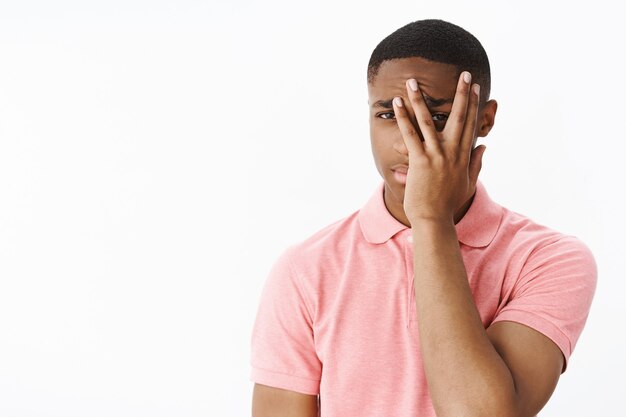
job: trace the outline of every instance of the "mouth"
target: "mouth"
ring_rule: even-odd
[[[403,185],[405,185],[407,180],[408,166],[404,165],[400,165],[392,168],[393,176],[396,181],[397,182]]]

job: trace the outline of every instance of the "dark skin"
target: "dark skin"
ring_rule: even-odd
[[[410,78],[416,78],[421,90],[427,98],[435,129],[441,130],[445,126],[451,110],[456,88],[456,82],[460,73],[456,66],[438,63],[415,57],[383,62],[373,83],[368,84],[370,119],[370,136],[373,156],[378,171],[385,181],[384,199],[388,210],[399,221],[410,228],[410,223],[403,209],[405,186],[394,180],[392,166],[399,164],[408,164],[408,150],[396,123],[391,101],[394,96],[401,96],[407,99],[406,80]],[[477,136],[486,136],[494,125],[497,104],[495,100],[483,101],[480,106]],[[471,204],[473,193],[455,212],[455,224],[461,219]],[[415,116],[409,108],[409,116],[415,126]]]
[[[453,66],[417,58],[386,61],[372,84],[368,85],[372,149],[377,168],[385,181],[384,198],[388,209],[394,217],[412,229],[415,295],[422,359],[432,401],[438,416],[533,416],[539,412],[553,392],[563,367],[564,359],[560,349],[549,338],[529,327],[513,322],[503,321],[484,328],[471,293],[455,226],[471,205],[485,149],[484,145],[475,147],[477,137],[487,135],[494,123],[497,104],[494,100],[480,101],[479,86],[471,83],[471,73],[461,73]],[[385,110],[374,106],[381,100],[386,101],[393,97],[393,120],[385,120],[381,117]],[[393,174],[392,167],[397,164],[407,164],[409,168],[404,185]]]
[[[543,334],[518,323],[503,321],[484,328],[471,293],[454,225],[463,217],[471,205],[484,151],[484,146],[474,148],[477,138],[488,134],[494,123],[497,105],[494,100],[479,99],[456,67],[419,58],[407,58],[384,62],[373,82],[368,84],[371,143],[375,164],[385,182],[384,199],[388,210],[396,219],[412,229],[414,268],[415,297],[424,370],[437,416],[530,417],[536,415],[550,398],[563,368],[564,358],[558,347]],[[317,415],[321,397],[255,384],[252,417],[301,417]],[[409,167],[404,184],[399,182],[391,168],[397,164]],[[412,78],[419,85],[416,92],[409,86]],[[394,97],[401,98],[400,105],[390,103]],[[382,100],[388,108],[375,105]]]

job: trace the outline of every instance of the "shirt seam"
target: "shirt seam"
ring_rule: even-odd
[[[567,240],[571,238],[580,241],[579,239],[574,236],[564,234],[560,234],[552,237],[552,240],[542,246],[537,245],[533,246],[531,250],[525,258],[521,266],[520,274],[516,280],[516,284],[521,282],[523,286],[519,288],[520,293],[514,289],[512,294],[516,297],[524,296],[525,289],[532,280],[526,280],[538,269],[545,265],[545,263],[539,266],[537,266],[522,274],[521,273],[529,264],[534,256],[538,256],[545,249],[549,248],[549,247]],[[540,275],[550,278],[554,278],[553,274]]]
[[[304,302],[308,313],[311,320],[311,324],[315,323],[316,314],[312,312],[316,309],[311,307],[311,303],[309,299],[308,301],[309,296],[308,292],[304,288],[301,282],[300,276],[293,263],[290,255],[288,254],[287,258],[287,262],[290,270],[293,274],[294,278],[294,282],[300,292],[302,293]]]

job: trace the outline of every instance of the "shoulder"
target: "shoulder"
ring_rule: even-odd
[[[547,336],[558,345],[565,357],[566,365],[587,319],[596,288],[597,278],[597,266],[591,250],[582,240],[575,236],[558,231],[538,223],[523,215],[506,209],[502,225],[502,243],[508,257],[506,265],[503,302],[499,308],[494,321],[512,321],[524,324]]]
[[[518,309],[541,310],[554,321],[560,321],[559,328],[569,327],[581,330],[588,313],[597,285],[597,267],[594,255],[586,243],[576,236],[564,233],[538,223],[523,215],[506,209],[502,225],[504,229],[503,236],[507,259],[505,276],[506,302],[515,301],[514,306]],[[577,333],[573,332],[571,345],[575,344]]]
[[[533,263],[552,262],[558,261],[562,264],[569,262],[578,265],[583,265],[588,269],[595,270],[596,266],[594,256],[586,243],[576,236],[564,233],[537,222],[527,216],[503,207],[503,215],[500,228],[496,236],[497,246],[504,248],[519,262],[527,263],[532,261]]]
[[[358,210],[346,216],[333,222],[287,247],[284,253],[291,261],[293,266],[300,267],[305,267],[332,256],[340,255],[346,249],[350,242],[362,238],[362,233],[358,223]]]

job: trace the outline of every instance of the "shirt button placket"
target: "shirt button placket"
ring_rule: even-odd
[[[416,321],[414,315],[416,310],[414,304],[414,290],[413,267],[413,246],[412,229],[408,228],[405,232],[405,257],[407,276],[407,305],[406,318],[407,328],[410,327],[412,321]]]

